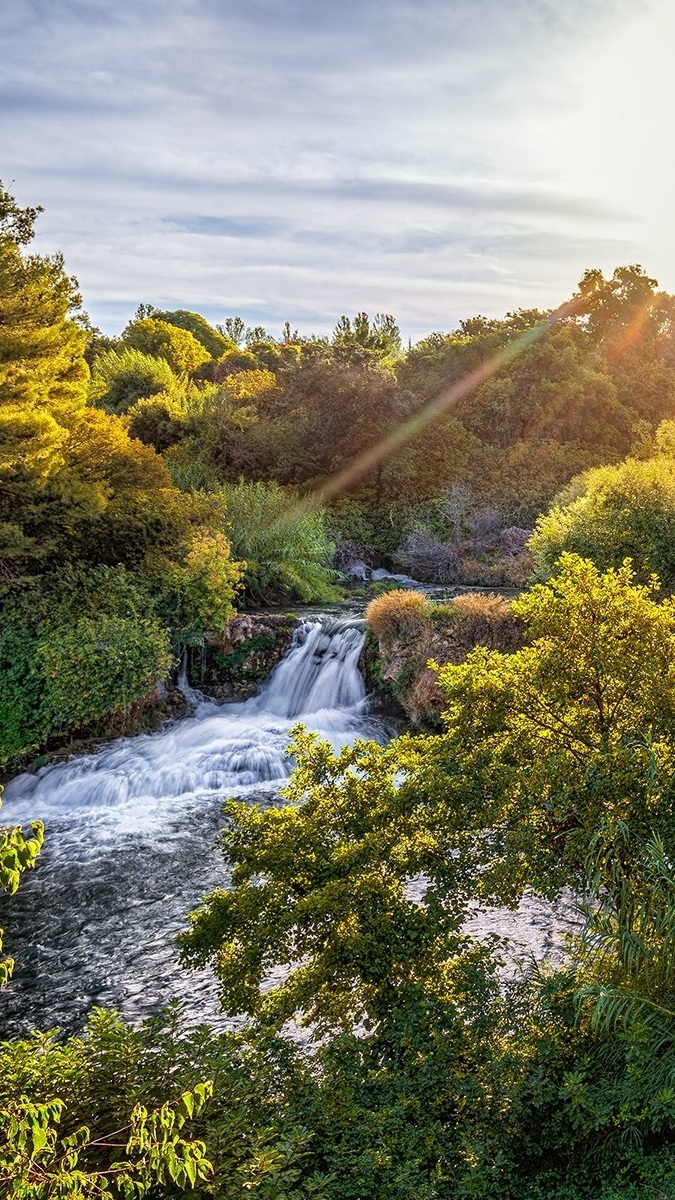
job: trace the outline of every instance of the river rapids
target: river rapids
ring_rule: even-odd
[[[79,1029],[92,1005],[115,1007],[132,1020],[143,1018],[173,997],[182,998],[198,1020],[213,1020],[217,1011],[215,985],[209,972],[187,972],[178,965],[174,938],[203,894],[228,882],[228,868],[214,842],[224,823],[222,804],[231,795],[273,805],[293,766],[286,753],[290,728],[301,721],[338,749],[362,736],[386,741],[385,729],[370,715],[358,663],[365,635],[363,621],[325,616],[300,624],[292,646],[258,696],[242,703],[218,705],[193,692],[194,714],[158,733],[117,740],[95,752],[15,777],[5,789],[2,818],[11,825],[42,819],[46,828],[45,845],[36,870],[25,875],[17,895],[2,901],[0,925],[5,927],[5,945],[16,961],[15,975],[2,1000],[4,1033],[18,1034],[33,1028]]]

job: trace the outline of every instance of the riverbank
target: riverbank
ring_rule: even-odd
[[[438,685],[436,671],[430,663],[440,665],[463,662],[471,651],[478,646],[505,651],[517,650],[523,643],[524,633],[522,622],[512,614],[510,600],[497,593],[466,592],[441,603],[431,601],[424,593],[408,589],[390,591],[371,601],[365,612],[368,634],[362,662],[368,690],[384,712],[397,709],[415,730],[431,730],[440,728],[444,697]]]

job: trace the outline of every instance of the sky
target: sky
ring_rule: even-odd
[[[520,307],[554,307],[572,294],[585,268],[639,262],[666,290],[675,291],[675,157],[673,151],[675,4],[669,0],[310,0],[4,0],[0,101],[0,177],[22,204],[42,204],[35,249],[63,252],[93,322],[110,334],[121,330],[140,302],[199,311],[215,323],[235,314],[278,335],[285,320],[305,334],[330,332],[340,314],[391,312],[411,341],[477,313],[495,317]]]

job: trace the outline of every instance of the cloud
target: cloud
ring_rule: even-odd
[[[563,298],[586,266],[614,253],[637,257],[630,205],[558,169],[549,146],[569,107],[570,61],[651,8],[617,0],[510,0],[345,0],[339,7],[304,0],[117,0],[14,0],[7,15],[0,96],[5,183],[12,179],[20,202],[44,204],[38,247],[63,249],[94,320],[113,330],[130,316],[139,300],[192,307],[216,318],[238,310],[256,324],[305,319],[326,330],[340,312],[366,307],[396,312],[407,335],[452,322],[472,311],[499,312],[519,304],[552,304]]]

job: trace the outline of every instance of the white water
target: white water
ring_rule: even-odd
[[[222,803],[231,794],[274,805],[292,766],[286,752],[290,729],[300,720],[337,749],[361,737],[384,739],[384,730],[368,713],[358,662],[364,638],[363,621],[323,617],[299,627],[293,646],[258,696],[243,703],[219,705],[205,700],[182,681],[196,707],[192,716],[159,733],[118,740],[95,753],[50,766],[10,781],[4,796],[3,818],[12,825],[43,819],[47,839],[39,864],[0,916],[17,967],[15,978],[2,999],[10,1029],[78,1025],[92,1004],[118,1005],[130,1018],[145,1015],[175,994],[183,996],[207,1020],[216,1011],[211,976],[188,975],[177,965],[173,938],[204,893],[227,882],[227,868],[212,842],[223,824]]]

